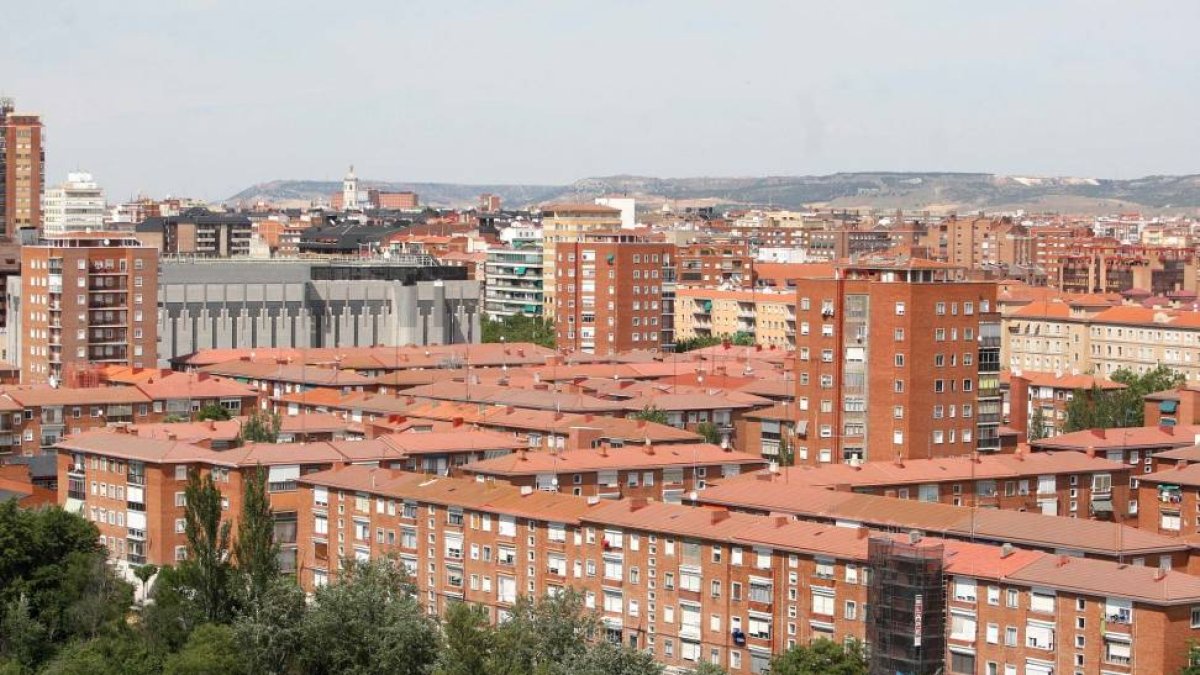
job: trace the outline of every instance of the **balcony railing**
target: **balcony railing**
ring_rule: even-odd
[[[127,482],[129,485],[140,486],[144,486],[146,483],[146,479],[144,474],[129,473],[127,476]]]

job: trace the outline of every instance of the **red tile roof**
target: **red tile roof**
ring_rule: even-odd
[[[464,472],[511,476],[541,473],[562,473],[645,468],[722,465],[761,466],[766,463],[760,456],[727,450],[712,444],[699,443],[655,446],[631,446],[551,452],[547,451],[518,453],[471,463],[461,467]]]
[[[1094,448],[1099,451],[1114,449],[1169,448],[1190,446],[1196,444],[1196,436],[1200,431],[1200,425],[1179,425],[1173,426],[1136,427],[1086,430],[1068,433],[1031,442],[1032,446],[1038,450],[1050,450],[1054,449],[1084,451],[1089,448]]]
[[[1130,555],[1186,550],[1187,545],[1179,540],[1119,524],[995,509],[979,509],[798,486],[788,483],[783,476],[769,481],[753,476],[743,476],[713,484],[697,494],[700,503],[799,515],[803,518],[861,523],[885,529],[914,529],[946,536],[977,538],[997,542],[1010,542],[1020,546],[1077,550],[1110,556],[1117,548]]]
[[[911,459],[900,462],[867,462],[859,465],[841,464],[830,464],[813,467],[803,466],[780,468],[781,480],[798,486],[831,487],[842,485],[860,487],[930,483],[976,479],[1034,478],[1038,475],[1076,473],[1110,472],[1127,470],[1126,464],[1071,451],[986,455],[975,458],[961,457],[930,459]]]

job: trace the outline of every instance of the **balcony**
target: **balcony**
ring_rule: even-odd
[[[145,486],[146,482],[145,475],[141,474],[129,473],[127,476],[127,481],[128,485],[137,486]]]
[[[132,540],[139,541],[145,541],[146,537],[145,529],[132,528],[128,528],[128,538]]]

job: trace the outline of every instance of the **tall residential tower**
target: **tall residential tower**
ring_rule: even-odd
[[[14,112],[13,99],[0,98],[0,234],[14,240],[21,230],[34,230],[42,226],[42,197],[44,181],[44,165],[43,126],[39,116]]]
[[[796,463],[809,464],[946,457],[999,449],[999,319],[995,311],[996,283],[967,281],[965,269],[928,260],[882,260],[835,265],[831,277],[798,281],[796,306],[797,436],[794,445]]]

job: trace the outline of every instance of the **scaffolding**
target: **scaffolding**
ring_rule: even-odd
[[[869,671],[871,675],[937,675],[944,672],[946,643],[945,632],[945,591],[943,548],[942,544],[922,544],[919,535],[914,534],[903,541],[888,538],[872,538],[869,543],[869,562],[872,572],[869,593],[870,612],[867,627],[867,639],[870,646]]]

